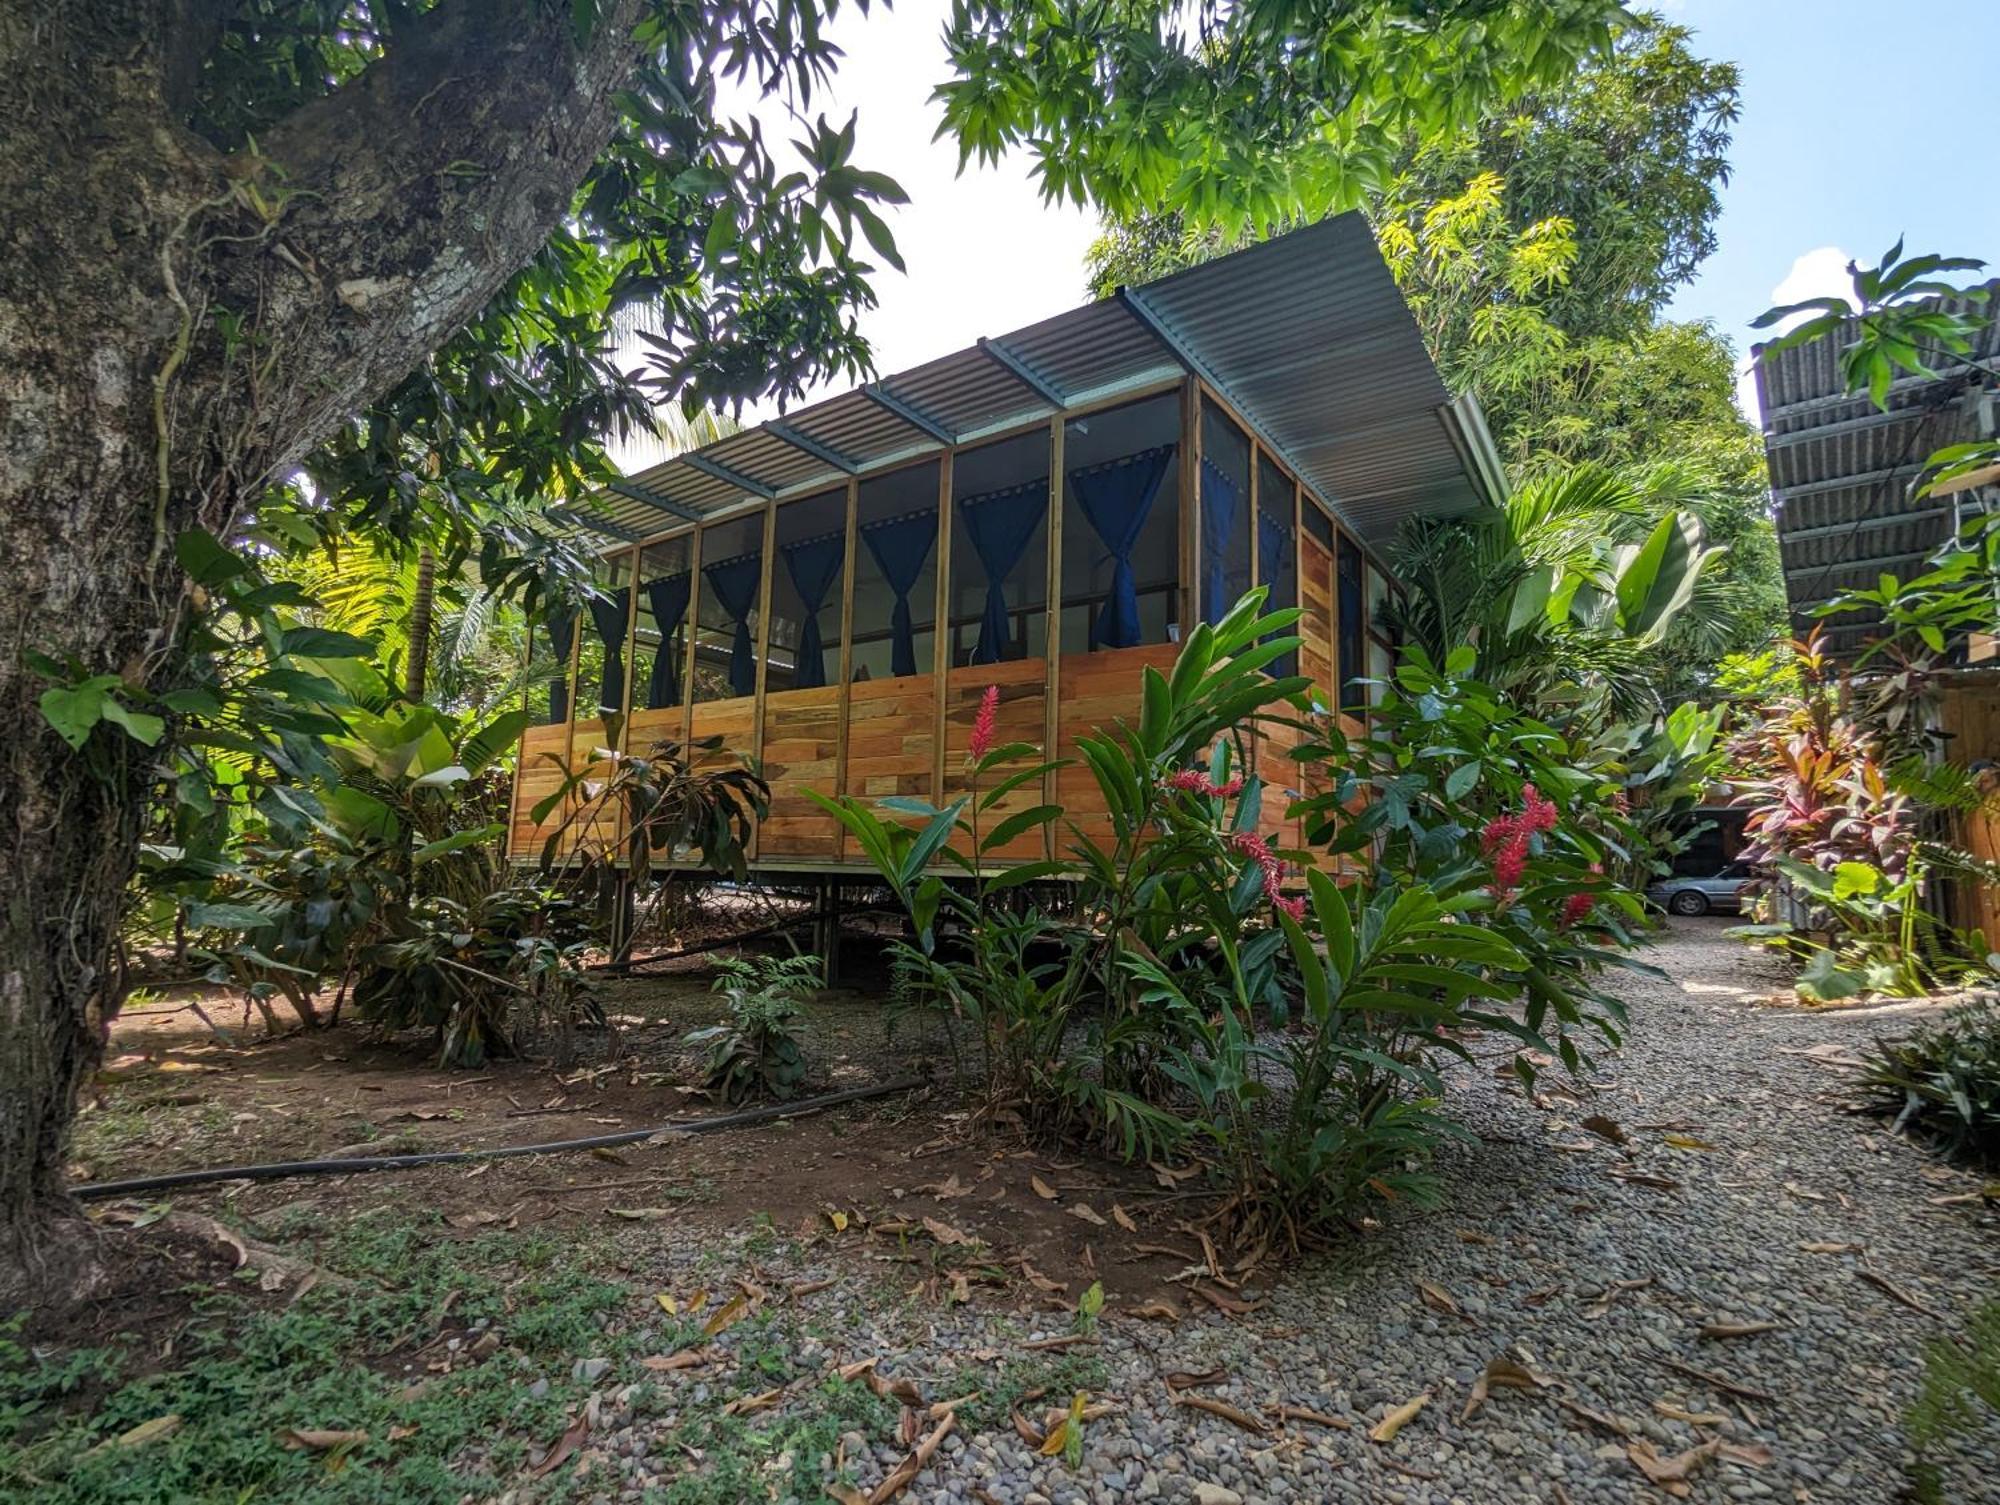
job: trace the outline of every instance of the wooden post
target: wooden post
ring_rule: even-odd
[[[947,448],[939,458],[937,573],[934,631],[934,731],[932,805],[943,805],[946,732],[949,693],[951,636],[948,625],[951,575],[953,452]]]
[[[764,525],[762,539],[756,649],[758,659],[753,700],[751,742],[751,761],[761,776],[768,671],[771,612],[771,591],[775,534],[776,502],[768,501],[763,508]],[[747,856],[753,860],[761,851],[761,825],[752,832],[751,851]]]
[[[630,551],[628,569],[626,635],[623,654],[624,671],[619,712],[618,736],[612,740],[612,750],[622,754],[631,751],[631,722],[636,674],[636,628],[639,605],[638,593],[642,546],[635,544]],[[616,812],[615,838],[622,861],[628,834],[627,812],[621,803]],[[628,953],[631,942],[629,918],[630,896],[629,891],[621,901],[628,915],[623,942]]]
[[[843,796],[846,792],[852,687],[852,621],[858,540],[858,478],[850,477],[846,484],[845,536],[840,611],[839,691],[837,705],[835,797]],[[835,862],[843,859],[846,843],[846,828],[836,820],[833,855]]]
[[[1047,537],[1045,660],[1045,738],[1042,756],[1045,763],[1056,760],[1060,743],[1060,685],[1063,560],[1063,518],[1066,483],[1065,461],[1066,419],[1060,411],[1050,421],[1050,474]],[[1042,802],[1056,804],[1058,772],[1052,768],[1043,774]],[[1052,860],[1056,854],[1057,822],[1044,826],[1045,858]]]
[[[1180,597],[1179,627],[1184,642],[1199,619],[1200,603],[1201,531],[1199,513],[1199,467],[1201,452],[1201,411],[1200,390],[1197,380],[1190,375],[1182,384],[1181,420],[1182,438],[1179,475],[1180,529]]]
[[[683,757],[691,761],[692,728],[702,572],[702,544],[706,529],[698,526],[692,530],[690,540],[690,598],[685,618],[686,636],[684,671],[682,678],[681,726],[679,736]]]

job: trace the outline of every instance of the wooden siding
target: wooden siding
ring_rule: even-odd
[[[1988,671],[1968,674],[1941,690],[1938,708],[1938,728],[1948,735],[1947,756],[1961,769],[1982,761],[2000,761],[2000,681]],[[1968,878],[1954,883],[1948,918],[1958,927],[1980,930],[1989,949],[2000,950],[2000,890]],[[2000,817],[1993,813],[1991,794],[1986,808],[1963,812],[1955,818],[1957,841],[1974,856],[1985,862],[2000,862]],[[1991,787],[1991,774],[1981,781]]]
[[[1095,778],[1077,750],[1076,739],[1097,730],[1111,731],[1119,720],[1136,721],[1140,705],[1143,667],[1149,664],[1167,672],[1180,652],[1177,644],[1162,644],[1063,656],[1060,661],[1062,694],[1058,756],[1072,762],[1057,772],[1057,803],[1065,807],[1068,817],[1097,844],[1108,846],[1113,839],[1110,819]],[[1071,837],[1066,828],[1058,834],[1058,855],[1065,855]]]
[[[837,786],[841,697],[838,685],[769,693],[765,696],[762,750],[763,774],[771,788],[770,810],[759,831],[758,856],[765,861],[786,857],[826,861],[839,857],[839,825],[807,796],[808,789],[830,794]]]
[[[853,683],[849,693],[846,775],[842,792],[869,801],[898,796],[929,800],[934,796],[935,705],[932,674]]]
[[[514,785],[510,822],[509,851],[516,856],[537,857],[548,835],[560,823],[561,811],[555,811],[539,826],[531,819],[533,808],[557,789],[563,779],[562,764],[568,742],[568,725],[558,723],[531,726],[523,735]]]
[[[1046,660],[1026,659],[1001,664],[961,667],[951,671],[947,680],[945,767],[941,804],[974,793],[967,776],[968,746],[979,705],[989,685],[1000,689],[994,747],[1020,742],[1029,744],[1036,751],[992,771],[981,783],[988,790],[1013,772],[1040,762],[1046,723]],[[1042,782],[1031,779],[1002,798],[993,810],[977,815],[981,839],[1009,816],[1044,802]],[[995,862],[1033,861],[1046,856],[1043,829],[1037,827],[1010,840],[988,858]],[[970,856],[970,843],[959,837],[952,843],[960,852]]]

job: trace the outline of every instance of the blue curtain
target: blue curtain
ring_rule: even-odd
[[[625,683],[624,649],[630,616],[630,596],[624,588],[607,597],[593,597],[589,603],[589,611],[596,630],[605,647],[599,702],[600,713],[607,715],[618,714],[623,706]]]
[[[986,593],[980,634],[970,661],[975,664],[999,663],[1008,657],[1012,641],[1005,592],[1006,580],[1019,563],[1046,515],[1047,481],[1043,479],[962,500],[958,511],[986,576]]]
[[[574,640],[575,613],[572,607],[565,606],[547,615],[544,624],[553,652],[558,662],[558,672],[548,683],[549,709],[547,719],[548,724],[561,724],[568,719],[569,705],[567,681],[569,660]]]
[[[1241,497],[1238,483],[1205,457],[1200,466],[1201,482],[1200,489],[1203,569],[1202,586],[1202,620],[1211,625],[1220,622],[1234,603],[1227,599],[1227,553],[1236,525]]]
[[[892,627],[892,675],[899,677],[917,674],[914,645],[914,629],[908,593],[916,585],[937,534],[937,509],[929,508],[867,525],[861,534],[893,594]]]
[[[801,601],[803,615],[794,678],[794,688],[818,688],[828,683],[825,669],[823,640],[817,616],[840,573],[844,559],[844,534],[835,533],[784,545],[782,550],[790,577]]]
[[[705,565],[703,571],[724,611],[735,624],[729,670],[729,682],[733,693],[739,697],[755,694],[757,665],[749,618],[756,605],[761,576],[761,556],[753,552]]]
[[[1112,558],[1111,592],[1091,630],[1089,646],[1119,648],[1137,646],[1141,640],[1136,584],[1131,555],[1153,507],[1175,451],[1173,444],[1140,452],[1109,464],[1069,471],[1066,477],[1083,513]]]
[[[1290,552],[1292,528],[1269,511],[1259,511],[1259,581],[1269,588],[1265,610],[1270,611],[1289,607],[1294,604],[1296,569],[1288,575],[1286,566]],[[1289,653],[1271,663],[1268,671],[1275,677],[1284,677],[1295,673],[1296,653]],[[1269,634],[1266,641],[1278,635]]]
[[[661,639],[648,680],[647,707],[654,708],[677,706],[681,700],[680,674],[683,649],[681,643],[683,622],[691,596],[692,578],[689,572],[681,571],[644,583],[650,610]]]

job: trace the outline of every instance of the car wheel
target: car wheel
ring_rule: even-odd
[[[1707,914],[1710,908],[1709,899],[1697,889],[1683,889],[1676,892],[1670,896],[1667,906],[1672,913],[1683,916],[1699,916]]]

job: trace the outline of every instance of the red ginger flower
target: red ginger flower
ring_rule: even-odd
[[[970,758],[975,761],[982,760],[991,749],[995,740],[999,692],[998,685],[989,685],[984,692],[969,740],[968,749]]]
[[[1272,902],[1275,908],[1290,916],[1296,922],[1303,922],[1305,913],[1305,899],[1301,896],[1272,898]]]
[[[1177,791],[1193,793],[1209,797],[1229,798],[1239,793],[1244,785],[1241,777],[1234,777],[1222,784],[1216,784],[1205,771],[1195,768],[1190,768],[1178,771],[1168,776],[1165,782],[1168,787]]]

